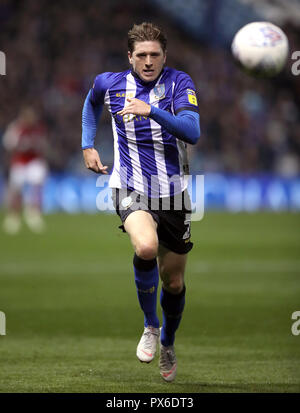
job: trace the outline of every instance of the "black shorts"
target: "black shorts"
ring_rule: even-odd
[[[189,252],[192,248],[194,244],[190,241],[191,235],[191,205],[189,196],[187,190],[181,193],[172,197],[155,199],[146,197],[128,189],[120,189],[112,188],[112,200],[117,213],[120,216],[123,225],[128,215],[137,210],[144,210],[149,213],[157,223],[157,231],[159,244],[178,254],[184,254]],[[126,232],[122,224],[119,228]]]

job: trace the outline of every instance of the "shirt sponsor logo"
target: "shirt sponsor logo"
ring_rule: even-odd
[[[113,114],[113,116],[117,124],[126,123],[128,123],[134,121],[139,122],[143,121],[148,120],[148,117],[146,116],[135,115],[131,114],[127,114],[122,116],[115,114]]]
[[[134,92],[117,92],[115,96],[118,97],[120,97],[125,98],[123,97],[129,98],[133,98],[134,96]]]

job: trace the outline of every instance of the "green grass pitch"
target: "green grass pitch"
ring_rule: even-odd
[[[176,337],[176,349],[178,361],[178,375],[173,383],[164,383],[158,373],[158,357],[149,365],[141,364],[136,358],[135,349],[143,329],[143,317],[138,305],[132,271],[132,249],[127,236],[118,229],[119,219],[114,215],[50,215],[46,217],[48,229],[44,235],[34,235],[24,228],[18,236],[10,236],[0,233],[0,310],[6,314],[6,336],[0,336],[0,392],[66,392],[131,393],[272,392],[300,392],[300,337],[292,334],[292,313],[300,309],[300,246],[299,213],[267,213],[253,214],[207,213],[202,221],[193,223],[192,229],[194,248],[190,254],[186,274],[187,295],[185,312]]]

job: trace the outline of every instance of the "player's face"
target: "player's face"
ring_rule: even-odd
[[[160,44],[158,41],[143,41],[141,42],[135,42],[134,49],[132,53],[128,52],[129,61],[133,69],[144,82],[150,82],[156,79],[159,75],[161,71],[166,60],[166,54],[164,53]]]

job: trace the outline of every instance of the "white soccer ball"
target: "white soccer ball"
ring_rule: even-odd
[[[289,49],[287,36],[285,34],[279,27],[269,22],[252,22],[242,27],[235,35],[231,46],[232,52],[235,60],[241,68],[249,74],[258,76],[269,77],[276,75],[282,70],[287,60],[288,52]]]

